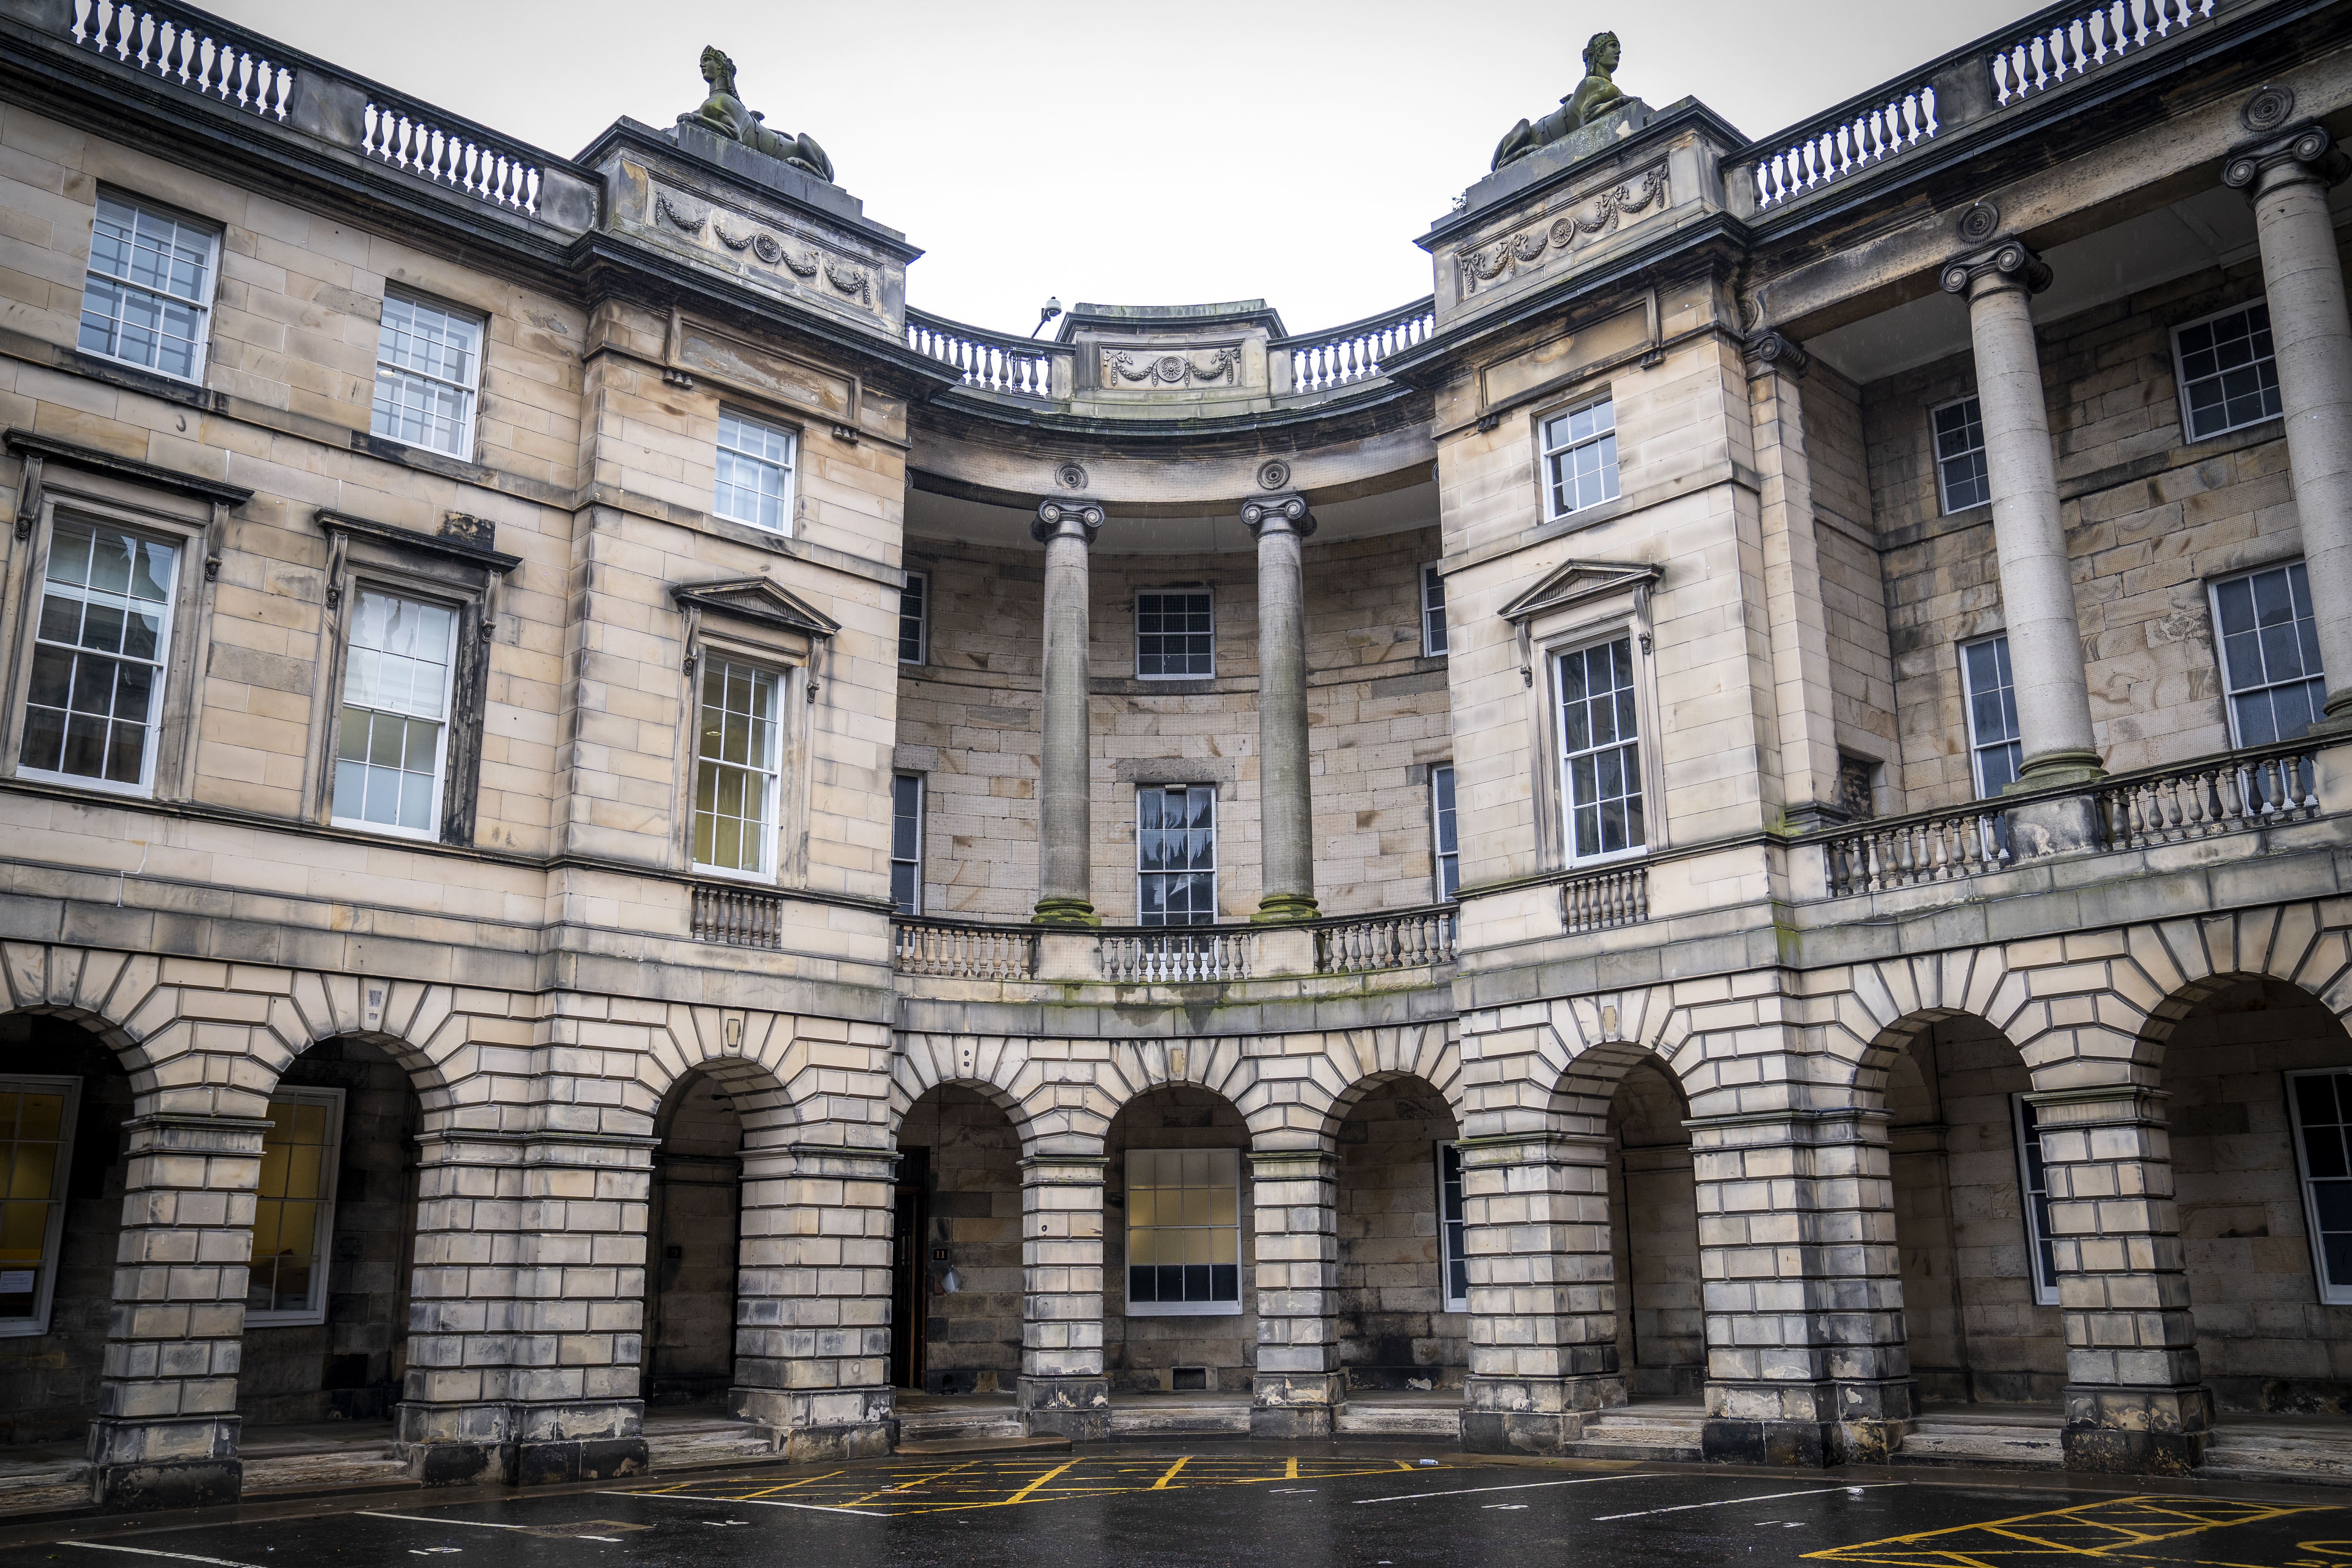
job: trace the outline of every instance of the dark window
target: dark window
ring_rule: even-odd
[[[1437,564],[1423,565],[1421,572],[1423,635],[1425,657],[1442,657],[1449,652],[1444,582]]]
[[[2021,763],[2021,743],[2006,637],[2000,636],[1963,646],[1961,649],[1969,736],[1979,798],[1994,798],[2017,778]]]
[[[1207,677],[1213,674],[1213,642],[1211,592],[1205,589],[1194,591],[1157,591],[1137,595],[1137,674],[1143,678]]]
[[[1149,925],[1212,924],[1216,920],[1214,789],[1204,785],[1152,785],[1138,790],[1139,923]]]
[[[1466,1226],[1462,1160],[1458,1143],[1442,1141],[1436,1144],[1439,1186],[1440,1221],[1446,1311],[1467,1311],[1469,1285],[1466,1260]]]
[[[928,658],[928,577],[925,574],[908,573],[906,585],[900,592],[898,613],[898,658],[901,663],[924,664]]]
[[[1984,504],[1990,500],[1989,477],[1979,402],[1973,395],[1938,407],[1932,414],[1937,474],[1943,512],[1951,513]]]
[[[2347,1135],[2352,1132],[2352,1071],[2332,1069],[2289,1074],[2298,1152],[2305,1190],[2307,1217],[2323,1302],[2352,1303],[2352,1160],[2347,1160]]]
[[[2019,1175],[2027,1242],[2036,1300],[2042,1305],[2056,1305],[2058,1299],[2054,1249],[2052,1237],[2051,1205],[2047,1174],[2039,1132],[2038,1108],[2021,1094],[2011,1096],[2013,1131],[2019,1160]]]
[[[1431,768],[1431,801],[1436,879],[1435,893],[1439,902],[1453,901],[1458,891],[1458,847],[1454,765],[1443,763]]]
[[[2319,713],[2326,692],[2305,565],[2299,562],[2230,578],[2214,585],[2214,602],[2232,726],[2238,745],[2254,745],[2304,735]]]
[[[2282,406],[2267,304],[2262,301],[2181,329],[2178,334],[2179,369],[2189,437],[2197,440],[2280,416]]]
[[[893,820],[891,877],[893,903],[898,914],[919,915],[922,888],[921,860],[923,781],[919,775],[898,774],[893,778]]]

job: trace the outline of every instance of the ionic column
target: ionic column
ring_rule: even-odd
[[[654,1139],[614,1135],[433,1131],[420,1136],[419,1196],[407,1368],[396,1416],[396,1448],[412,1478],[431,1484],[551,1484],[614,1478],[641,1470],[646,1462],[640,1398],[646,1248]]]
[[[2224,183],[2247,191],[2256,218],[2290,466],[2321,652],[2329,688],[2324,711],[2331,726],[2352,726],[2352,326],[2326,192],[2352,169],[2325,128],[2308,123],[2276,132],[2292,112],[2293,95],[2274,86],[2255,96],[2241,113],[2248,128],[2274,133],[2233,153],[2224,166]]]
[[[1099,1439],[1108,1433],[1108,1385],[1106,1374],[1103,1295],[1106,1156],[1091,1152],[1034,1152],[1022,1161],[1024,1324],[1018,1401],[1031,1433],[1053,1433],[1081,1440]]]
[[[130,1121],[123,1209],[98,1409],[87,1440],[93,1502],[106,1511],[173,1509],[237,1500],[241,1485],[236,1398],[261,1150],[268,1120],[169,1113],[143,1115]]]
[[[1318,526],[1302,496],[1286,495],[1245,502],[1240,515],[1257,542],[1257,569],[1262,898],[1254,920],[1269,924],[1310,920],[1318,912],[1314,889],[1313,821],[1308,755],[1302,542]]]
[[[1903,1323],[1900,1274],[1884,1111],[1835,1109],[1769,1110],[1692,1119],[1691,1129],[1708,1357],[1704,1452],[1710,1460],[1811,1466],[1884,1462],[1916,1408]]]
[[[743,1159],[736,1342],[730,1413],[737,1418],[767,1426],[786,1458],[796,1462],[887,1455],[894,1396],[888,1379],[891,1247],[897,1155],[882,1151],[804,1141],[770,1148],[753,1148],[748,1136]]]
[[[2202,1384],[2160,1091],[2127,1084],[2035,1092],[2026,1097],[2036,1108],[2050,1201],[2050,1227],[2068,1362],[2063,1445],[2067,1468],[2098,1472],[2189,1475],[2200,1462],[2212,1425],[2211,1395]]]
[[[1599,1115],[1604,1130],[1466,1140],[1461,1144],[1470,1310],[1469,1367],[1462,1426],[1462,1447],[1474,1453],[1551,1454],[1581,1437],[1583,1413],[1625,1403],[1627,1393],[1618,1361],[1604,1102]]]
[[[2079,619],[2075,608],[2030,300],[2051,282],[2050,268],[2021,243],[2011,238],[1961,257],[1946,265],[1941,286],[1968,299],[2003,605],[2023,754],[2018,788],[2090,782],[2104,775],[2091,720]],[[1998,214],[1980,203],[1963,221],[1964,235],[1997,226]]]
[[[1090,762],[1088,670],[1090,638],[1088,551],[1105,519],[1100,504],[1085,500],[1047,500],[1040,504],[1031,532],[1045,548],[1043,614],[1042,726],[1040,793],[1040,890],[1034,918],[1038,924],[1099,924],[1090,901]]]
[[[1338,1159],[1319,1151],[1253,1151],[1252,1160],[1258,1352],[1253,1382],[1252,1436],[1265,1438],[1329,1438],[1346,1397],[1335,1311],[1339,1250],[1336,1209]]]

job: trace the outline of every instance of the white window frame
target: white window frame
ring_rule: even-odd
[[[41,536],[41,548],[31,566],[27,597],[31,607],[25,630],[18,698],[10,735],[7,761],[13,776],[140,798],[152,798],[156,791],[170,675],[176,658],[173,641],[178,630],[178,610],[190,556],[202,543],[201,538],[164,529],[137,526],[79,508],[54,508]],[[29,728],[32,670],[41,647],[40,622],[49,586],[48,573],[59,523],[68,521],[104,532],[113,531],[168,545],[174,552],[173,581],[166,587],[162,625],[157,635],[157,652],[139,780],[134,784],[24,764],[25,736]]]
[[[311,1103],[326,1107],[329,1136],[322,1152],[320,1196],[312,1245],[313,1262],[309,1305],[300,1309],[258,1310],[247,1308],[245,1321],[248,1328],[308,1325],[324,1323],[332,1263],[331,1246],[338,1197],[340,1162],[343,1142],[346,1092],[341,1088],[280,1085],[268,1098],[273,1100]]]
[[[2300,1193],[2305,1219],[2307,1242],[2319,1300],[2326,1305],[2352,1304],[2352,1280],[2337,1285],[2329,1277],[2315,1189],[2315,1181],[2345,1180],[2333,1177],[2314,1178],[2310,1173],[2301,1101],[2294,1083],[2304,1078],[2343,1076],[2348,1069],[2340,1067],[2289,1070],[2284,1074],[2290,1117],[2291,1135]]]
[[[731,405],[721,405],[714,432],[712,516],[786,537],[794,535],[797,509],[797,476],[800,432],[796,428]],[[723,451],[743,460],[777,470],[781,476],[777,523],[772,526],[754,517],[746,517],[721,509],[719,489],[719,456]],[[725,422],[729,418],[782,437],[785,454],[781,460],[725,444]]]
[[[1539,414],[1534,422],[1538,452],[1537,478],[1542,493],[1542,512],[1547,521],[1557,521],[1588,512],[1622,498],[1622,467],[1614,443],[1619,431],[1614,419],[1613,389],[1577,399]],[[1559,506],[1559,487],[1555,477],[1556,460],[1604,441],[1610,443],[1610,455],[1606,468],[1608,493],[1590,503],[1563,509]],[[1568,440],[1552,446],[1549,432],[1552,424],[1602,406],[1610,408],[1609,427],[1583,438]]]
[[[1450,630],[1446,621],[1444,581],[1439,563],[1428,563],[1421,567],[1419,575],[1422,640],[1423,658],[1444,658],[1449,656]]]
[[[2190,382],[2186,368],[2182,337],[2188,331],[2261,308],[2267,315],[2267,296],[2260,296],[2177,325],[2171,334],[2172,357],[2184,445],[2215,438],[2283,417],[2283,394],[2281,411],[2224,426],[2218,429],[2201,432],[2196,431],[2189,397]],[[2253,364],[2271,363],[2272,390],[2278,393],[2275,348],[2275,323],[2267,329],[2273,333],[2273,351],[2267,360],[2253,360]],[[2221,379],[2217,375],[2199,378],[2200,382]]]
[[[488,319],[479,313],[448,305],[404,290],[387,289],[383,302],[387,309],[397,302],[414,311],[427,311],[452,324],[465,324],[474,329],[475,340],[470,352],[471,379],[461,382],[399,363],[385,357],[387,323],[380,319],[375,362],[375,386],[382,386],[387,370],[395,377],[410,377],[458,393],[463,415],[453,447],[444,447],[426,441],[415,441],[380,428],[372,394],[370,432],[375,438],[468,462],[474,460],[480,401],[480,388],[489,336]]]
[[[2046,1170],[2041,1199],[2037,1205],[2032,1166],[2040,1151],[2038,1129],[2029,1118],[2030,1103],[2022,1092],[2009,1095],[2013,1149],[2022,1225],[2028,1259],[2028,1279],[2036,1305],[2055,1306],[2061,1301],[2053,1260],[2044,1254],[2053,1239],[2047,1227],[2048,1197]]]
[[[1429,795],[1434,901],[1443,903],[1457,901],[1459,883],[1459,842],[1460,815],[1454,763],[1449,762],[1433,763],[1429,771]],[[1455,847],[1448,852],[1444,842],[1447,817],[1452,818]],[[1454,889],[1447,889],[1446,863],[1450,858],[1454,864]],[[1450,805],[1441,805],[1439,774],[1444,775],[1444,794],[1453,801]]]
[[[1989,450],[1983,437],[1983,417],[1979,394],[1971,392],[1931,406],[1927,411],[1928,451],[1938,499],[1940,515],[1950,515],[1990,503]],[[1954,507],[1944,468],[1946,458],[1942,452],[1937,425],[1937,415],[1968,403],[1978,404],[1976,423],[1979,435],[1978,445],[1952,455],[1955,458],[1974,452],[1983,457],[1986,472],[1986,499]]]
[[[467,605],[362,578],[348,588],[350,609],[341,631],[343,642],[338,688],[331,710],[328,797],[331,825],[352,831],[423,841],[438,841],[443,836],[457,691],[457,681],[460,640],[468,617]],[[413,828],[339,815],[335,810],[339,794],[340,750],[342,719],[348,706],[352,651],[352,637],[362,596],[367,594],[446,609],[451,617],[449,644],[444,664],[443,712],[436,758],[433,793],[425,827]]]
[[[924,872],[924,835],[927,823],[927,779],[920,773],[895,773],[892,776],[892,837],[890,863],[892,870],[894,909],[897,903],[896,894],[897,868],[903,864],[913,867],[911,907],[897,912],[919,917],[923,912]],[[897,854],[898,788],[902,782],[914,785],[914,854],[909,859]]]
[[[1212,585],[1140,588],[1136,591],[1131,606],[1135,626],[1134,668],[1139,680],[1198,680],[1213,679],[1216,672],[1216,623],[1215,595]],[[1205,672],[1146,674],[1142,667],[1142,599],[1147,596],[1196,595],[1206,600],[1208,605],[1209,627],[1203,635],[1207,637],[1210,668]]]
[[[743,881],[773,882],[778,874],[785,721],[790,709],[788,688],[792,676],[791,668],[724,650],[706,648],[698,659],[693,680],[687,815],[688,861],[694,874]],[[755,868],[735,868],[707,863],[695,858],[700,773],[705,762],[765,774],[760,865]],[[769,718],[769,754],[763,768],[705,759],[700,749],[704,705],[703,684],[712,666],[740,668],[770,677],[772,707]]]
[[[918,666],[927,665],[929,661],[929,629],[930,601],[930,574],[926,572],[909,570],[905,573],[907,583],[900,592],[898,613],[898,663]],[[909,658],[905,649],[905,635],[908,617],[907,598],[910,591],[916,598],[915,615],[917,650],[915,657]]]
[[[1652,852],[1657,834],[1654,818],[1660,805],[1651,763],[1655,742],[1648,732],[1652,710],[1643,688],[1648,671],[1645,658],[1637,653],[1640,635],[1633,627],[1622,626],[1600,635],[1580,638],[1548,649],[1553,746],[1559,783],[1558,794],[1564,867],[1589,867],[1637,858]],[[1634,773],[1643,807],[1642,841],[1583,857],[1577,852],[1573,766],[1564,719],[1564,685],[1561,670],[1566,658],[1621,641],[1628,645],[1637,729],[1633,737]],[[1584,749],[1591,753],[1622,745],[1622,740]]]
[[[1454,1184],[1461,1196],[1459,1215],[1450,1212],[1447,1200],[1446,1161],[1450,1153],[1460,1170],[1460,1143],[1455,1140],[1438,1140],[1433,1144],[1437,1207],[1437,1226],[1440,1242],[1440,1290],[1446,1312],[1466,1312],[1469,1309],[1466,1277],[1466,1193],[1459,1173]],[[1464,1292],[1457,1296],[1453,1289],[1458,1267],[1465,1275]]]
[[[102,189],[97,201],[115,203],[132,210],[134,236],[138,213],[170,221],[177,227],[205,236],[208,246],[201,299],[160,291],[125,278],[98,272],[95,254],[98,209],[93,205],[89,253],[86,256],[83,287],[75,319],[74,351],[174,381],[201,386],[209,360],[209,341],[222,256],[222,233],[218,226],[189,216],[165,205]],[[119,287],[194,308],[198,319],[191,368],[185,375],[108,352],[81,346],[80,325],[92,278]]]
[[[27,1337],[47,1334],[49,1329],[57,1275],[61,1265],[62,1233],[70,1191],[73,1154],[83,1079],[78,1076],[22,1075],[0,1076],[0,1089],[21,1092],[61,1093],[64,1099],[57,1166],[35,1293],[35,1310],[26,1318],[0,1319],[0,1337]]]
[[[1136,1155],[1207,1153],[1227,1156],[1233,1161],[1234,1220],[1233,1226],[1236,1289],[1234,1300],[1137,1302],[1132,1296],[1130,1271],[1122,1280],[1121,1293],[1129,1317],[1178,1317],[1237,1316],[1242,1313],[1246,1294],[1245,1265],[1242,1258],[1242,1184],[1243,1150],[1233,1147],[1207,1149],[1129,1148],[1126,1155],[1126,1217],[1122,1250],[1123,1267],[1131,1271],[1134,1267],[1132,1253],[1133,1223]],[[1223,1230],[1225,1226],[1155,1226],[1150,1229],[1193,1229]]]
[[[1980,739],[1976,721],[1976,702],[1977,693],[1970,671],[1969,650],[1997,642],[2007,645],[2006,632],[2002,631],[1969,639],[1956,646],[1959,665],[1965,731],[1968,742],[1972,789],[1979,799],[1997,799],[2001,792],[1987,788],[1981,764],[1984,753],[1997,747],[2018,747],[2019,765],[2022,763],[2021,732],[2003,740],[1988,742]],[[2015,675],[2011,660],[2011,707],[2015,706]]]
[[[1199,783],[1150,783],[1135,785],[1136,857],[1136,918],[1138,925],[1151,924],[1155,930],[1181,931],[1216,922],[1221,910],[1220,845],[1222,800],[1215,785]],[[1204,869],[1210,879],[1210,921],[1176,922],[1163,918],[1157,921],[1146,921],[1143,891],[1146,878],[1201,875],[1203,868],[1193,868],[1181,871],[1147,870],[1143,862],[1143,830],[1139,801],[1147,791],[1182,792],[1189,798],[1193,792],[1206,793],[1211,802],[1209,845],[1210,866]]]
[[[2312,674],[2242,688],[2235,685],[2223,625],[2221,594],[2225,585],[2277,572],[2286,573],[2292,591],[2294,569],[2305,568],[2304,597],[2310,599],[2306,562],[2298,557],[2212,579],[2208,585],[2209,612],[2226,715],[2232,748],[2249,744],[2242,736],[2236,698],[2272,691],[2312,680]],[[2322,702],[2327,691],[2325,668],[2316,670]],[[2324,716],[2315,701],[2313,722],[2317,724]]]

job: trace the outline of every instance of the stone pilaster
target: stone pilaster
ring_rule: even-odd
[[[540,1484],[613,1478],[642,1470],[646,1461],[639,1393],[646,1226],[654,1139],[548,1133],[432,1132],[421,1137],[418,1215],[407,1371],[397,1416],[397,1447],[412,1477],[434,1484]]]
[[[1895,1445],[1916,1403],[1908,1365],[1884,1111],[1841,1109],[1770,1110],[1691,1120],[1708,1358],[1704,1451],[1710,1460],[1816,1466],[1882,1460]]]
[[[2201,1384],[2161,1092],[2130,1084],[2033,1092],[2050,1197],[2050,1227],[2069,1363],[2063,1447],[2069,1468],[2114,1473],[2189,1474],[2200,1462],[2213,1422],[2210,1394]]]
[[[1759,489],[1760,531],[1768,628],[1769,632],[1781,810],[1786,826],[1801,832],[1843,821],[1847,815],[1838,801],[1839,755],[1836,742],[1827,616],[1822,602],[1810,466],[1804,442],[1800,384],[1810,366],[1810,356],[1777,331],[1767,329],[1751,335],[1745,346],[1752,435]]]
[[[894,1398],[888,1377],[891,1250],[897,1155],[886,1152],[803,1142],[771,1149],[744,1150],[734,1381],[729,1395],[730,1415],[770,1428],[785,1457],[795,1461],[875,1457],[889,1452]]]
[[[1328,1437],[1345,1401],[1345,1378],[1339,1363],[1339,1331],[1335,1314],[1339,1249],[1336,1203],[1338,1161],[1332,1154],[1312,1151],[1252,1152],[1258,1352],[1253,1384],[1252,1436],[1280,1439]]]
[[[2249,128],[2266,134],[2235,151],[2224,165],[2224,183],[2246,191],[2255,215],[2297,513],[2328,690],[2324,703],[2327,727],[2352,729],[2352,328],[2327,194],[2352,168],[2326,129],[2313,123],[2285,124],[2294,109],[2292,93],[2273,86],[2254,96],[2241,114]]]
[[[1105,519],[1101,505],[1086,500],[1049,500],[1041,503],[1031,531],[1045,546],[1039,865],[1040,890],[1034,918],[1039,923],[1098,924],[1090,901],[1090,727],[1087,681],[1090,638],[1089,550]]]
[[[237,1384],[265,1120],[152,1113],[130,1121],[123,1214],[98,1404],[87,1442],[93,1502],[106,1511],[170,1509],[236,1500],[241,1484]]]
[[[2020,241],[2002,238],[1956,258],[1944,268],[1942,288],[1968,300],[2002,598],[2022,748],[2019,789],[2093,781],[2104,775],[2091,720],[2082,639],[2061,515],[2045,396],[2029,300],[2051,283],[2051,268]],[[2086,800],[2076,821],[2063,815],[2047,824],[2027,824],[2022,848],[2034,853],[2077,847],[2095,839],[2095,825]],[[1997,210],[1979,203],[1961,219],[1963,238],[1988,238],[2000,223]]]
[[[1264,923],[1311,920],[1318,912],[1314,889],[1313,826],[1307,700],[1302,544],[1318,525],[1304,498],[1296,494],[1252,500],[1242,507],[1241,519],[1257,542],[1259,779],[1263,893],[1255,919]]]
[[[1616,1349],[1616,1308],[1609,1213],[1609,1141],[1604,1131],[1582,1131],[1466,1140],[1461,1144],[1469,1292],[1469,1367],[1463,1419],[1463,1447],[1480,1453],[1553,1453],[1581,1436],[1583,1413],[1625,1403],[1627,1395]]]
[[[1032,1433],[1054,1433],[1079,1439],[1101,1438],[1108,1432],[1108,1393],[1104,1348],[1104,1201],[1107,1159],[1100,1153],[1034,1153],[1022,1161],[1024,1315],[1019,1403]]]

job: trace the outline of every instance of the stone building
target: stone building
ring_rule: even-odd
[[[1663,1454],[1808,1464],[2001,1451],[2096,1471],[2230,1468],[2285,1414],[2342,1415],[2352,1397],[2352,344],[2342,258],[2352,5],[2339,0],[2069,0],[1760,142],[1696,103],[1611,100],[1608,62],[1428,228],[1432,295],[1330,331],[1295,333],[1267,303],[1076,307],[1041,341],[960,326],[906,304],[917,246],[863,210],[812,141],[762,129],[714,51],[704,110],[556,156],[195,11],[101,0],[0,0],[0,1432],[17,1446],[89,1439],[71,1480],[110,1508],[226,1499],[264,1484],[268,1431],[336,1417],[394,1434],[400,1470],[425,1482],[604,1478],[665,1463],[663,1421],[701,1409],[741,1443],[797,1458],[871,1455],[942,1430],[1410,1433],[1486,1452]]]

